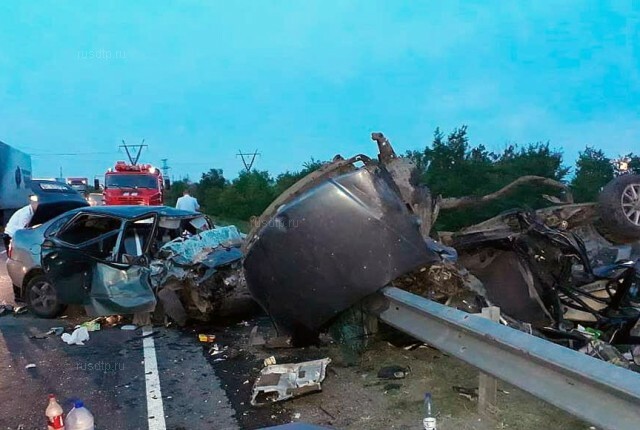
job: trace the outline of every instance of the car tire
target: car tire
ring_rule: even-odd
[[[635,242],[640,240],[640,175],[632,174],[626,174],[616,178],[610,182],[604,187],[599,196],[598,207],[600,219],[596,226],[598,231],[608,240],[612,242],[621,244]]]
[[[31,312],[40,317],[45,318],[54,318],[60,315],[66,308],[66,306],[58,302],[56,291],[54,286],[46,276],[42,275],[36,275],[28,281],[24,296]]]

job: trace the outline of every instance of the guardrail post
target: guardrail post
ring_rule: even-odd
[[[478,397],[478,412],[483,415],[489,415],[493,413],[497,410],[497,379],[485,373],[481,372],[479,374]],[[498,323],[500,319],[500,308],[495,306],[490,306],[482,309],[480,316]]]

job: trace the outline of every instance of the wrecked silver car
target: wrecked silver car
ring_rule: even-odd
[[[632,258],[612,260],[613,266],[598,268],[596,256],[616,238],[627,243],[640,240],[640,229],[636,215],[640,197],[640,177],[631,174],[617,178],[602,191],[608,194],[595,204],[573,204],[566,185],[550,179],[532,176],[522,177],[491,195],[450,198],[435,196],[418,181],[418,170],[410,160],[396,155],[387,139],[377,133],[372,136],[380,151],[377,161],[361,155],[348,159],[339,157],[301,180],[280,196],[255,223],[246,240],[244,267],[248,285],[255,299],[272,317],[278,328],[300,341],[308,341],[330,325],[342,313],[383,287],[390,284],[470,312],[477,312],[484,306],[496,304],[503,309],[503,322],[576,348],[583,347],[589,338],[580,332],[586,325],[608,342],[635,342],[635,328],[640,314],[634,300],[638,289],[638,266]],[[562,189],[565,199],[548,198],[558,206],[531,213],[516,210],[460,232],[438,234],[431,229],[441,210],[466,208],[499,198],[526,181]]]
[[[239,268],[241,257],[238,240],[240,236],[235,228],[215,228],[206,216],[166,207],[130,206],[103,206],[77,209],[65,213],[35,228],[18,231],[13,240],[13,250],[7,265],[15,287],[17,299],[25,299],[33,313],[49,319],[60,314],[68,304],[84,305],[89,315],[135,314],[155,311],[158,296],[169,282],[176,266],[185,274],[195,276],[205,266],[210,270],[232,269],[234,263]],[[204,256],[201,261],[193,259],[182,261],[178,257],[187,255],[186,251],[177,256],[171,251],[181,247],[199,247]],[[195,284],[180,283],[180,289],[172,285],[172,291],[188,291],[187,295],[211,294],[204,286],[196,293],[190,287],[201,286],[208,277]],[[207,284],[210,290],[218,286]],[[163,275],[158,267],[166,270]]]

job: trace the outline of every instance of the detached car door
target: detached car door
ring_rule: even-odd
[[[149,268],[140,265],[126,264],[118,261],[119,250],[124,230],[124,222],[118,218],[102,214],[80,213],[75,217],[56,234],[46,239],[42,246],[41,260],[43,269],[53,284],[59,301],[68,304],[83,304],[89,315],[94,316],[147,312],[155,309],[156,299],[149,283]]]

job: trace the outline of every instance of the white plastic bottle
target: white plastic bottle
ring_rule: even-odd
[[[437,428],[436,419],[433,415],[432,408],[432,399],[430,393],[426,393],[424,402],[425,410],[425,416],[423,419],[423,426],[425,430],[436,430]]]
[[[52,393],[48,397],[49,401],[46,409],[45,414],[47,418],[47,430],[65,430],[63,419],[63,410]]]
[[[93,416],[88,409],[85,408],[82,401],[79,400],[75,402],[74,407],[67,415],[66,420],[66,425],[65,430],[94,430],[94,420]]]

